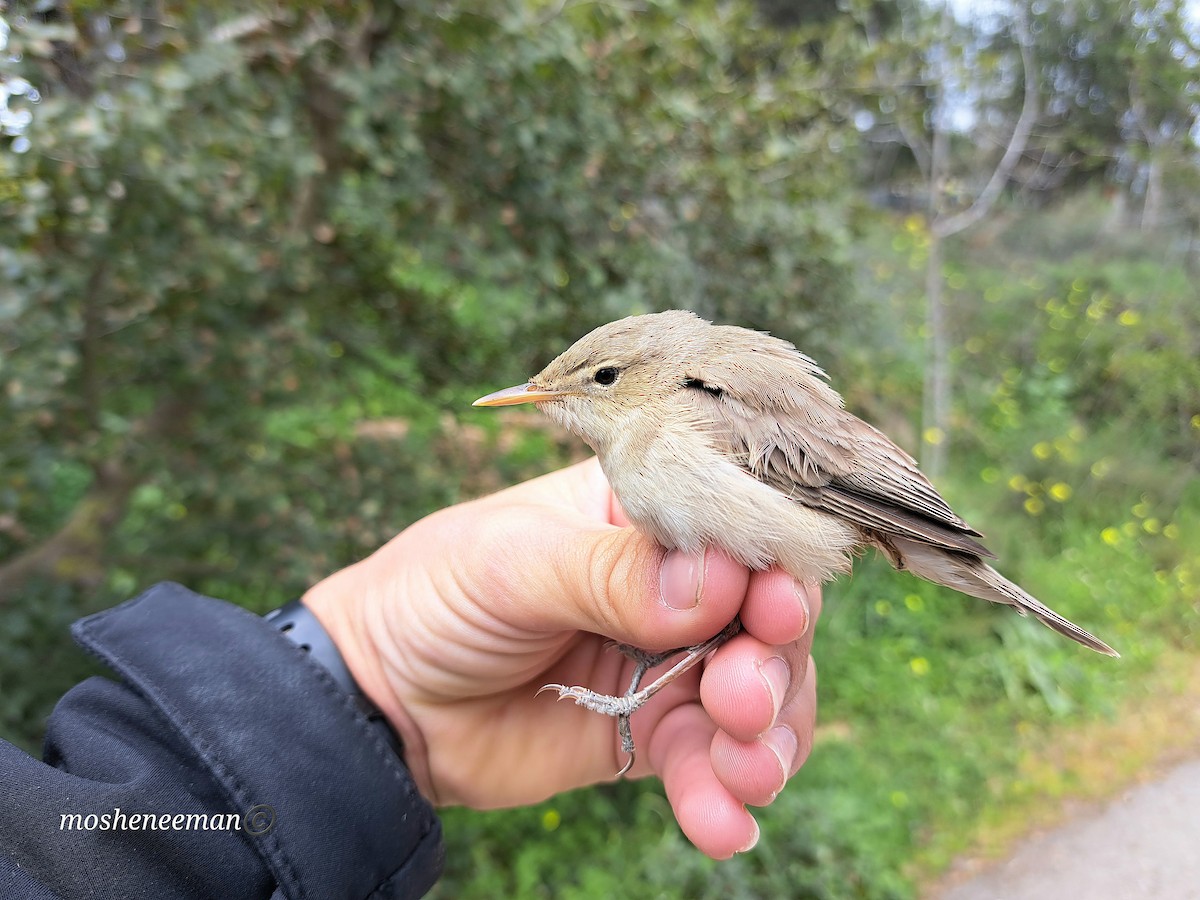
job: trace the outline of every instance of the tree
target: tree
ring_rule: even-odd
[[[1032,24],[1040,62],[1040,83],[1044,112],[1037,126],[1038,140],[1046,153],[1064,168],[1096,173],[1142,195],[1141,229],[1150,231],[1164,224],[1167,193],[1165,183],[1171,172],[1192,168],[1193,134],[1200,111],[1200,50],[1182,0],[1139,0],[1133,3],[1114,0],[1059,0],[1039,5]]]
[[[926,195],[928,242],[925,261],[926,323],[927,346],[922,413],[922,465],[935,478],[944,471],[950,436],[950,331],[943,295],[943,241],[973,226],[987,216],[1009,182],[1025,150],[1037,116],[1038,104],[1032,44],[1020,8],[1011,9],[1007,22],[988,23],[988,28],[1006,33],[1018,51],[1019,75],[997,81],[989,77],[1013,63],[1002,56],[989,58],[989,46],[978,37],[979,22],[958,23],[948,4],[936,9],[919,4],[905,7],[899,25],[906,38],[885,36],[878,20],[868,13],[863,20],[879,85],[878,89],[894,112],[894,124],[912,155]],[[990,165],[990,174],[981,178],[974,172],[971,181],[981,185],[968,200],[963,189],[951,196],[953,116],[969,113],[979,124],[1016,86],[1021,85],[1021,108],[999,145],[1003,149]],[[970,137],[978,147],[986,130],[977,123]]]
[[[820,337],[844,295],[848,209],[841,192],[843,163],[823,149],[848,132],[803,35],[769,31],[742,4],[658,2],[638,10],[599,4],[553,7],[500,0],[470,9],[363,1],[329,9],[279,2],[248,12],[234,4],[128,4],[106,9],[48,4],[14,18],[7,70],[42,91],[31,124],[0,155],[0,264],[4,271],[0,460],[0,599],[18,597],[36,577],[125,591],[151,578],[184,577],[201,589],[265,594],[297,589],[342,561],[366,552],[415,515],[461,496],[459,484],[481,468],[444,410],[463,409],[478,390],[528,373],[594,323],[632,312],[673,305],[797,336]],[[360,420],[383,414],[404,419],[402,445],[361,437]]]

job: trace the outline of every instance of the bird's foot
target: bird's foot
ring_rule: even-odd
[[[560,699],[571,699],[578,705],[595,712],[616,717],[628,716],[642,705],[648,697],[642,698],[636,694],[621,697],[602,694],[583,687],[550,683],[540,688],[537,693],[553,690],[557,692]]]
[[[735,618],[723,631],[711,639],[692,646],[655,654],[627,644],[618,644],[617,648],[636,663],[627,692],[622,696],[606,695],[583,687],[554,684],[545,685],[538,691],[555,690],[560,699],[571,699],[578,705],[595,712],[616,717],[622,749],[627,755],[627,761],[616,777],[624,775],[633,765],[636,753],[629,718],[656,694],[680,676],[691,669],[741,630],[741,622]],[[640,687],[641,681],[650,669],[681,653],[682,657],[673,666],[644,688]]]
[[[567,686],[559,684],[546,684],[537,693],[549,690],[557,691],[560,699],[571,699],[578,705],[595,712],[616,717],[622,749],[627,756],[626,762],[615,775],[620,778],[632,768],[636,755],[636,751],[631,731],[630,716],[653,695],[644,691],[636,691],[621,697],[607,695],[578,686]]]

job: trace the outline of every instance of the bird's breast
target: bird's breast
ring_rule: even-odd
[[[849,553],[860,538],[856,530],[839,520],[801,505],[758,479],[720,452],[692,428],[672,428],[669,423],[662,423],[653,433],[628,431],[604,449],[599,459],[619,501],[633,525],[665,546],[695,552],[714,544],[751,569],[764,569],[778,562],[797,579],[822,581],[848,567]]]

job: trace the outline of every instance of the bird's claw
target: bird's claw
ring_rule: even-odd
[[[635,747],[631,731],[630,716],[676,678],[701,661],[740,630],[740,621],[736,619],[717,636],[694,646],[664,653],[653,653],[625,644],[616,644],[617,649],[636,663],[628,689],[623,696],[606,695],[580,686],[570,686],[554,683],[544,685],[536,693],[551,690],[558,692],[558,699],[572,699],[577,705],[594,712],[616,717],[622,750],[629,756],[616,777],[626,774],[634,765]],[[684,657],[648,686],[641,688],[641,681],[649,669],[682,652]]]
[[[614,778],[620,778],[627,774],[632,768],[634,764],[636,756],[635,751],[631,750],[627,752],[627,758],[625,763],[619,771],[615,774]]]

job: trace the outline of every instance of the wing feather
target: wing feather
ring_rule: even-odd
[[[738,461],[750,474],[808,506],[847,520],[870,532],[895,535],[980,556],[994,556],[975,539],[982,536],[957,515],[918,468],[916,461],[883,433],[843,409],[841,398],[826,382],[823,370],[785,341],[756,335],[753,344],[737,339],[740,329],[730,329],[721,342],[725,353],[703,355],[704,363],[689,373],[682,392],[698,425],[706,430],[717,447]]]

